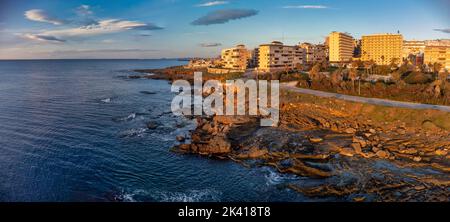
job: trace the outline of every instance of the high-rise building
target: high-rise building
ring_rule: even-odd
[[[424,59],[424,63],[427,65],[433,65],[434,63],[438,63],[442,65],[444,69],[450,70],[450,46],[438,46],[433,45],[429,46],[425,47]]]
[[[379,65],[388,65],[395,61],[396,65],[401,63],[403,44],[403,38],[401,34],[376,34],[370,35],[362,36],[362,61],[373,61]]]
[[[350,62],[353,56],[354,48],[354,41],[353,37],[346,33],[338,32],[333,32],[329,35],[328,39],[329,51],[329,60],[331,63],[335,63]]]
[[[406,59],[412,55],[415,56],[419,55],[424,53],[425,49],[425,41],[416,41],[418,40],[406,41],[407,40],[403,41],[402,58]]]
[[[257,68],[259,65],[259,48],[256,48],[252,50],[250,54],[251,54],[249,64],[248,66],[251,68]]]
[[[304,63],[305,55],[305,50],[297,46],[287,46],[280,42],[274,41],[273,43],[260,45],[259,50],[259,63],[258,70],[264,72],[268,72],[286,70],[290,70],[295,69],[297,65],[301,65]]]
[[[306,43],[302,43],[298,46],[301,48],[305,50],[305,63],[309,64],[320,63],[325,61],[326,59],[326,49],[325,45],[321,44],[316,44]]]
[[[248,63],[248,61],[250,58],[250,52],[246,49],[244,45],[237,45],[237,46],[233,48],[223,49],[221,53],[221,57],[222,63],[223,68],[237,70],[241,71],[245,71],[247,67]]]

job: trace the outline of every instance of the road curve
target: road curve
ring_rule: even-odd
[[[438,110],[446,112],[450,112],[450,106],[434,105],[417,103],[396,101],[392,100],[375,98],[369,98],[356,96],[346,95],[343,94],[326,92],[315,90],[300,88],[296,87],[296,82],[291,82],[287,83],[280,83],[280,88],[295,92],[323,97],[340,99],[348,101],[378,105],[394,107],[406,108],[415,109],[431,109]]]

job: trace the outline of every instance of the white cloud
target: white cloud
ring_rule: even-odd
[[[89,25],[75,28],[71,28],[47,31],[42,34],[61,37],[74,37],[89,36],[114,33],[130,30],[157,30],[162,28],[158,26],[151,23],[144,23],[135,21],[131,21],[114,19],[109,19],[105,20],[101,20],[96,24]]]
[[[320,5],[293,5],[289,6],[285,6],[282,8],[289,9],[326,9],[330,8],[328,6]]]
[[[35,21],[50,23],[55,25],[59,25],[64,24],[64,21],[53,17],[49,15],[44,11],[39,9],[33,9],[25,12],[25,17],[30,20]]]
[[[206,2],[201,4],[195,5],[198,7],[209,7],[213,6],[220,5],[228,4],[230,2],[226,1],[209,1],[211,2]]]
[[[53,42],[60,43],[65,42],[65,40],[57,38],[58,37],[48,35],[36,34],[28,34],[30,33],[22,35],[23,38],[30,40],[46,42]]]
[[[92,9],[91,11],[91,6],[87,5],[80,5],[76,10],[76,12],[80,15],[85,16],[94,14],[93,13]]]

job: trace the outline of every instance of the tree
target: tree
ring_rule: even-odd
[[[343,79],[343,70],[344,69],[340,68],[336,70],[331,74],[330,78],[333,86],[339,85],[339,84]]]
[[[442,64],[440,63],[435,62],[432,66],[433,67],[433,71],[435,74],[439,72],[442,68]]]
[[[352,82],[352,88],[354,91],[355,85],[354,83],[355,81],[358,77],[358,72],[357,68],[354,68],[352,64],[352,68],[350,69],[349,70],[348,77]]]
[[[321,65],[320,63],[316,63],[312,68],[309,73],[309,75],[311,79],[312,80],[316,80],[320,79],[320,75]]]
[[[303,64],[299,63],[296,63],[295,66],[296,70],[299,71],[303,71],[304,69],[304,68]]]

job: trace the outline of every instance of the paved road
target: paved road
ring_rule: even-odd
[[[280,83],[280,88],[285,89],[296,92],[313,95],[322,97],[335,98],[350,101],[378,105],[406,108],[415,109],[431,109],[443,111],[450,112],[450,106],[433,105],[416,103],[395,101],[386,99],[370,98],[354,96],[346,95],[335,93],[326,92],[314,90],[301,88],[296,87],[296,82],[291,82],[289,83]]]

